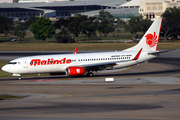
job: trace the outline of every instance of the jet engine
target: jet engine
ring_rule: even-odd
[[[82,67],[68,67],[66,70],[66,74],[69,76],[83,76],[85,72],[84,68]]]

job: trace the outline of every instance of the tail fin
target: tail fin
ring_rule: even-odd
[[[138,51],[142,48],[143,51],[149,51],[147,52],[153,51],[157,51],[158,44],[159,40],[160,33],[162,22],[163,19],[161,18],[157,18],[152,24],[142,38],[138,44],[133,47],[129,48],[123,51]]]

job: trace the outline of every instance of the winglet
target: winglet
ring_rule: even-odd
[[[142,47],[140,50],[133,60],[137,60],[139,57],[141,53],[142,49]]]
[[[76,47],[73,53],[73,54],[77,54],[78,47],[77,49]]]

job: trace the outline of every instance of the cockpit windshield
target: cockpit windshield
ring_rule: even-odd
[[[17,64],[17,62],[10,62],[7,64]]]

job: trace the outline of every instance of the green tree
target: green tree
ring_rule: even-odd
[[[145,33],[149,28],[151,26],[152,22],[150,19],[142,19],[141,22],[140,26],[141,24],[141,30],[145,35]]]
[[[95,22],[96,18],[94,17],[89,17],[88,19],[87,17],[85,28],[83,30],[83,34],[87,35],[88,37],[95,36],[96,36],[96,32],[97,28],[96,21]]]
[[[169,39],[167,38],[173,35],[176,35],[180,34],[180,21],[179,23],[180,19],[180,10],[179,6],[178,8],[176,7],[172,7],[174,8],[167,8],[163,14],[162,13],[163,20],[162,31],[164,35],[164,40],[165,40]]]
[[[73,43],[74,41],[73,37],[69,35],[71,33],[67,32],[69,31],[63,30],[62,31],[56,34],[55,33],[55,38],[56,38],[58,43]]]
[[[114,23],[114,17],[107,11],[102,10],[99,12],[98,23],[97,29],[99,32],[101,36],[101,32],[106,38],[109,33],[114,31],[115,29],[115,27],[113,23]]]
[[[3,16],[0,16],[0,33],[6,34],[5,35],[5,36],[13,29],[13,25],[14,25],[12,21],[8,18]]]
[[[25,24],[24,22],[25,29],[28,29],[30,25],[35,23],[37,19],[38,21],[39,17],[33,17],[29,18],[26,22],[25,20]]]
[[[54,28],[61,30],[59,32],[55,34],[55,38],[56,38],[58,43],[65,43],[74,42],[74,39],[73,39],[71,35],[70,37],[70,33],[67,28],[69,22],[68,18],[67,20],[65,19],[59,19],[59,20],[55,22],[54,26],[56,27]]]
[[[77,42],[77,38],[79,35],[84,29],[86,25],[87,16],[78,14],[77,13],[74,17],[70,17],[68,20],[68,26],[67,27],[68,31],[70,31],[73,35],[74,33],[75,38],[75,42]]]
[[[137,33],[137,32],[141,31],[141,23],[142,17],[131,17],[129,21],[126,25],[125,27],[126,31],[128,31],[132,34],[132,38],[134,38],[134,37]]]
[[[34,34],[34,38],[37,39],[44,41],[47,39],[45,38],[49,38],[53,37],[54,33],[55,35],[55,29],[53,25],[52,25],[50,20],[49,19],[44,17],[40,17],[35,23],[30,25],[29,27],[31,32]]]
[[[137,35],[137,32],[141,32],[145,33],[148,29],[152,23],[152,21],[148,19],[143,19],[142,16],[137,16],[139,17],[131,17],[129,21],[125,26],[125,30],[130,32],[132,35],[132,39],[134,39],[134,36]]]
[[[57,30],[58,29],[62,30],[67,28],[68,22],[68,18],[67,20],[62,18],[61,18],[55,22],[54,26]]]
[[[124,29],[125,23],[122,19],[121,19],[117,17],[115,23],[115,27],[118,32],[118,38],[120,36],[120,32],[123,27]]]
[[[17,37],[19,41],[20,44],[22,41],[22,37],[23,39],[26,35],[25,27],[25,23],[18,23],[15,27],[14,26],[13,35],[17,36]]]

